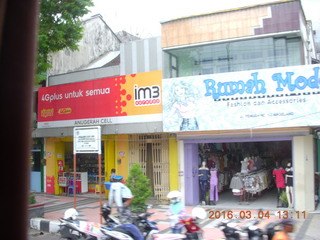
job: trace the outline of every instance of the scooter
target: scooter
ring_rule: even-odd
[[[159,230],[155,222],[149,221],[148,218],[154,213],[143,213],[133,218],[133,222],[140,230],[143,233],[145,240],[151,240],[153,239],[162,240],[191,239],[203,239],[202,234],[202,230],[197,224],[198,219],[205,219],[207,215],[206,211],[202,208],[197,207],[192,210],[191,217],[185,219],[181,219],[179,223],[184,225],[187,231],[183,234],[158,234]],[[106,225],[110,227],[112,226],[114,227],[120,224],[118,219],[110,215],[111,209],[106,207],[106,204],[102,209],[102,215],[106,221]]]
[[[156,227],[156,223],[149,220],[148,219],[153,213],[146,212],[141,214],[137,216],[131,216],[132,222],[135,226],[137,226],[140,231],[144,237],[144,239],[150,239],[150,236],[159,232],[159,230],[157,226]],[[110,215],[111,211],[111,208],[106,204],[105,203],[102,207],[102,213],[101,213],[105,221],[104,225],[113,229],[117,228],[122,225],[121,224],[118,218],[114,216]]]
[[[233,219],[229,220],[223,220],[219,223],[216,225],[224,232],[225,238],[227,240],[262,240],[266,239],[271,240],[273,236],[278,229],[277,228],[279,225],[279,221],[268,223],[264,229],[260,229],[257,225],[262,221],[258,220],[253,220],[246,222],[243,226],[239,227],[237,223],[241,220],[236,219]],[[266,236],[267,238],[263,237]]]
[[[66,210],[63,218],[60,218],[59,232],[61,236],[60,240],[66,239],[73,240],[133,240],[133,238],[128,235],[124,233],[119,231],[115,231],[104,227],[100,224],[92,222],[80,221],[76,220],[78,215],[77,211],[73,208]]]
[[[192,240],[203,240],[202,229],[197,225],[197,221],[200,219],[204,219],[208,216],[207,215],[206,211],[202,208],[198,207],[196,207],[192,210],[191,217],[185,219],[181,219],[179,223],[183,224],[186,231],[184,234],[153,234],[152,237],[155,240],[168,240],[166,239],[173,240],[183,239]]]

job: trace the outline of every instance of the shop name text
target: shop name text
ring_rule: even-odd
[[[267,89],[266,85],[267,81],[258,78],[258,72],[253,72],[255,73],[251,73],[251,78],[246,81],[241,80],[237,81],[222,82],[218,82],[213,79],[207,79],[203,80],[205,87],[205,96],[211,97],[216,100],[224,96],[232,96],[238,94],[252,94],[256,95],[261,94],[267,94]],[[293,76],[296,74],[293,72],[286,72],[285,77],[284,77],[283,73],[274,73],[271,78],[276,84],[276,92],[290,91],[290,92],[308,89],[319,89],[320,82],[319,75],[319,67],[313,68],[313,73],[310,77],[300,76]]]

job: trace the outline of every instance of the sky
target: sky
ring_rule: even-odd
[[[206,13],[221,10],[269,2],[273,2],[277,0],[195,0],[158,0],[118,0],[114,1],[102,0],[93,0],[95,6],[90,8],[91,12],[86,16],[88,17],[100,13],[105,21],[114,32],[125,30],[130,33],[145,38],[156,36],[160,36],[161,32],[161,26],[160,22],[180,17]],[[317,30],[317,37],[320,42],[320,16],[319,12],[320,6],[320,0],[301,0],[307,20],[312,20],[314,29]]]

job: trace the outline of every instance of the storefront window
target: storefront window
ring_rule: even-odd
[[[170,50],[166,50],[164,54],[164,77],[167,78],[209,74],[260,69],[278,67],[297,65],[301,64],[300,50],[299,45],[299,38],[293,38],[289,39],[285,38],[263,38],[259,39],[255,39],[235,42],[222,43]]]

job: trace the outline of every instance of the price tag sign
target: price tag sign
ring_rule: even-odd
[[[101,127],[99,126],[94,126],[92,127],[78,127],[74,128],[74,154],[83,153],[94,153],[101,154]]]

